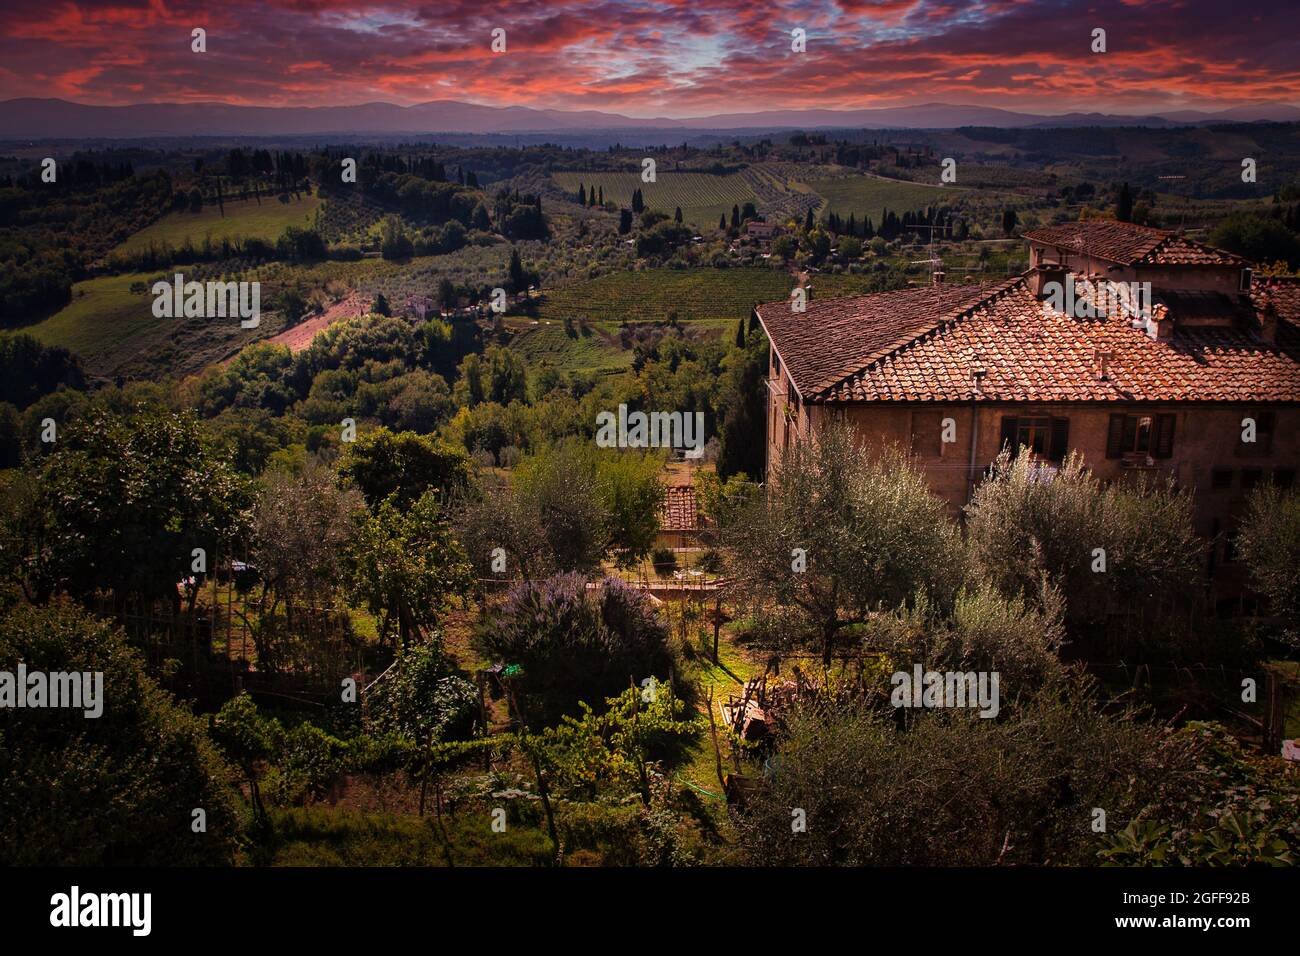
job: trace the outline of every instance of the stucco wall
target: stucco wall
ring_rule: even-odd
[[[935,493],[947,500],[955,517],[959,516],[973,489],[1001,448],[1003,416],[1065,418],[1069,420],[1068,450],[1080,452],[1093,472],[1105,480],[1125,480],[1141,472],[1105,456],[1110,414],[1152,415],[1170,413],[1176,416],[1171,458],[1155,459],[1154,475],[1171,475],[1180,485],[1195,489],[1195,529],[1207,539],[1219,535],[1214,557],[1217,587],[1222,595],[1238,590],[1242,581],[1241,566],[1225,562],[1224,536],[1231,533],[1249,492],[1243,485],[1243,470],[1257,470],[1264,481],[1280,469],[1300,470],[1300,408],[1293,406],[1066,404],[983,405],[874,404],[834,407],[804,405],[796,410],[787,393],[769,393],[769,462],[779,460],[786,446],[835,419],[849,422],[873,449],[892,444],[912,453],[914,420],[920,414],[952,419],[954,442],[938,444],[937,451],[914,455],[914,463],[924,471]],[[1255,417],[1266,409],[1276,416],[1269,452],[1240,457],[1238,450],[1243,417]],[[1217,469],[1232,472],[1228,488],[1212,488],[1212,472]],[[972,437],[974,441],[974,468],[970,467]]]

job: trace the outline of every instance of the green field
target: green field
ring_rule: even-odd
[[[833,211],[844,217],[853,214],[860,220],[865,215],[879,226],[884,208],[899,214],[928,206],[954,202],[962,192],[955,187],[939,187],[862,175],[809,181],[807,185],[826,201],[829,206],[822,212]]]
[[[130,286],[135,282],[147,282],[151,277],[142,272],[87,280],[74,284],[72,302],[54,315],[22,330],[45,344],[63,346],[78,354],[92,366],[91,358],[129,351],[143,339],[150,339],[160,320],[154,317],[151,310],[152,298],[146,293],[131,293]],[[92,371],[109,371],[116,363],[110,360]]]
[[[679,320],[706,334],[731,335],[738,320],[748,317],[755,304],[787,298],[795,279],[785,271],[754,269],[704,269],[682,270],[659,269],[616,273],[546,291],[537,312],[539,326],[524,325],[511,344],[531,365],[545,360],[562,369],[587,371],[620,369],[629,366],[633,353],[622,348],[618,335],[621,323],[663,322],[674,312]],[[818,298],[857,294],[870,289],[871,276],[819,274],[812,279]],[[565,317],[587,322],[587,331],[569,335],[563,325]]]
[[[640,188],[647,208],[661,210],[671,215],[678,206],[682,209],[683,219],[701,228],[716,228],[721,214],[730,217],[733,206],[742,206],[747,202],[757,202],[757,197],[741,175],[718,176],[704,173],[672,172],[659,172],[654,183],[642,183],[640,173],[622,173],[600,172],[591,173],[564,172],[554,174],[553,178],[560,187],[576,195],[579,185],[603,189],[605,201],[630,208],[632,193]]]
[[[537,313],[540,319],[561,322],[567,317],[595,322],[634,322],[663,321],[673,312],[681,322],[732,322],[748,316],[755,304],[785,299],[794,286],[794,278],[783,270],[702,268],[687,270],[660,269],[615,273],[547,291]],[[860,294],[871,289],[872,276],[823,273],[812,278],[820,297]]]
[[[604,325],[589,326],[573,335],[568,334],[562,323],[553,323],[524,328],[511,343],[511,348],[520,354],[531,367],[545,362],[567,371],[601,371],[622,369],[630,366],[633,356],[631,351],[622,349],[617,337]]]
[[[280,314],[264,311],[258,329],[241,330],[238,319],[172,319],[155,317],[152,312],[153,296],[148,292],[131,292],[131,284],[156,279],[157,275],[136,273],[85,280],[74,285],[72,302],[53,316],[19,330],[46,344],[66,347],[80,356],[89,374],[110,378],[120,374],[129,377],[147,377],[160,373],[187,374],[224,358],[243,345],[275,334],[283,328]]]
[[[120,245],[115,252],[125,253],[148,247],[150,243],[175,247],[183,246],[187,239],[195,246],[201,245],[205,237],[214,240],[244,238],[277,239],[287,226],[305,226],[310,224],[322,201],[317,196],[303,196],[284,204],[272,195],[260,200],[226,201],[223,210],[206,204],[198,214],[185,211],[169,213],[157,222],[136,233]]]
[[[784,271],[756,269],[706,269],[684,270],[661,269],[616,273],[550,290],[539,310],[539,318],[562,321],[565,317],[584,318],[590,321],[662,321],[675,311],[680,321],[703,320],[734,320],[747,316],[755,303],[784,298],[793,286],[793,278]]]

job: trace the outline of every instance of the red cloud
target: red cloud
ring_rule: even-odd
[[[779,0],[761,5],[748,0],[604,0],[448,0],[444,3],[395,0],[374,4],[327,0],[66,0],[0,11],[0,74],[12,96],[59,96],[91,103],[215,100],[237,103],[324,105],[384,98],[406,103],[449,97],[501,105],[612,109],[632,115],[681,115],[801,106],[844,108],[936,101],[984,102],[1051,113],[1071,110],[1136,111],[1270,100],[1300,102],[1300,72],[1289,25],[1248,11],[1237,0],[1203,0],[1192,7],[1178,0],[1062,0],[1049,6],[1017,0]],[[190,30],[201,25],[208,33],[208,53],[191,53]],[[488,45],[495,27],[507,30],[507,53],[493,54]],[[1091,30],[1106,28],[1109,53],[1090,52]],[[807,29],[807,53],[790,51],[790,30]]]

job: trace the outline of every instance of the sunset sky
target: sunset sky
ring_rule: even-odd
[[[1296,0],[1262,3],[1233,0],[1032,0],[923,0],[775,2],[764,0],[541,0],[354,3],[337,0],[22,2],[0,0],[0,97],[57,97],[99,105],[210,100],[257,105],[343,105],[378,100],[406,104],[447,98],[485,104],[613,111],[633,116],[682,116],[794,107],[857,108],[946,101],[1048,113],[1082,110],[1133,113],[1189,108],[1216,109],[1261,102],[1300,104],[1300,46]],[[190,30],[207,29],[208,53],[190,52]],[[1106,29],[1109,53],[1089,52],[1093,28]],[[807,30],[807,54],[791,53],[790,30]],[[490,52],[491,30],[507,30],[507,53]]]

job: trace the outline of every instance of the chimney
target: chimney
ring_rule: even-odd
[[[1261,321],[1260,336],[1263,341],[1271,344],[1276,342],[1278,325],[1278,318],[1276,306],[1272,295],[1266,290],[1263,296],[1263,307],[1260,317]]]
[[[1109,378],[1109,365],[1115,356],[1113,352],[1095,349],[1093,357],[1094,374],[1099,381],[1107,381]]]
[[[1145,329],[1149,337],[1158,341],[1166,341],[1173,336],[1174,320],[1166,306],[1161,303],[1155,303],[1150,310],[1150,314],[1145,318]]]
[[[1048,284],[1054,284],[1059,288],[1063,289],[1067,272],[1066,268],[1062,263],[1042,261],[1030,271],[1030,287],[1035,297],[1041,300],[1052,294]]]
[[[932,284],[937,287],[943,285],[944,273],[942,270],[935,270],[932,274]]]
[[[972,386],[975,393],[979,393],[986,375],[986,370],[983,359],[983,353],[976,351],[969,352],[969,359],[971,363],[970,373]]]

